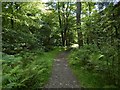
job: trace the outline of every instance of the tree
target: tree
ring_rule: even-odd
[[[83,38],[81,30],[80,32],[81,28],[81,4],[80,0],[77,0],[76,4],[77,8],[76,13],[77,27],[78,39],[79,49],[82,45],[83,47]]]

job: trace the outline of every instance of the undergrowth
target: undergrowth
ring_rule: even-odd
[[[3,70],[2,74],[3,72],[2,79],[2,88],[7,89],[7,88],[11,89],[15,89],[17,90],[18,88],[21,89],[30,88],[28,89],[42,88],[44,86],[48,79],[50,75],[51,71],[52,64],[56,55],[62,50],[60,49],[55,49],[55,50],[48,52],[43,52],[39,51],[35,52],[27,52],[23,54],[19,55],[9,55],[3,54],[3,57],[1,61],[2,63]]]
[[[112,54],[115,54],[116,52],[115,50],[114,52],[114,48],[112,52],[111,50],[112,46],[111,48],[105,48],[108,50],[104,50],[105,47],[101,48],[101,51],[97,46],[93,45],[86,45],[84,46],[79,49],[73,49],[70,54],[68,58],[69,62],[69,64],[71,67],[76,76],[80,82],[80,86],[86,88],[116,88],[118,87],[117,84],[119,76],[116,74],[114,73],[117,73],[117,65],[116,67],[115,65],[113,69],[113,64],[112,59],[113,58],[115,59],[116,56]],[[113,56],[108,56],[111,55]]]

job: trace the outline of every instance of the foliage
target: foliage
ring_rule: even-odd
[[[111,73],[114,72],[110,70],[113,70],[112,61],[111,63],[112,59],[112,58],[108,56],[110,53],[110,51],[107,52],[107,54],[100,51],[99,50],[96,46],[92,45],[87,45],[81,48],[82,49],[72,51],[69,57],[70,61],[69,62],[71,66],[73,69],[73,70],[81,82],[81,80],[83,80],[82,82],[84,87],[105,87],[103,86],[109,85],[107,86],[114,84],[109,82],[112,80],[113,82],[112,78],[119,78],[118,76],[114,77],[115,73]],[[91,78],[94,78],[95,76],[96,78],[92,80]],[[95,79],[96,85],[94,82]],[[99,84],[96,83],[99,81]],[[84,75],[86,75],[86,79],[85,77]],[[103,81],[105,82],[103,85]],[[113,51],[112,54],[114,53]],[[115,71],[115,66],[114,69]],[[108,50],[110,50],[109,48]],[[100,77],[100,81],[99,79]],[[85,82],[85,86],[84,84]],[[90,82],[90,86],[89,85]],[[116,68],[117,70],[117,67]],[[117,71],[116,72],[117,74]]]
[[[115,87],[119,87],[120,85],[119,79],[120,81],[119,74],[120,76],[119,69],[119,65],[120,67],[119,60],[119,51],[120,53],[119,44],[120,40],[119,39],[120,34],[119,30],[119,26],[120,18],[118,15],[118,14],[120,11],[120,10],[118,10],[120,7],[117,3],[117,5],[113,5],[111,2],[108,7],[103,10],[98,12],[94,10],[94,13],[82,18],[84,21],[82,25],[82,32],[84,36],[83,41],[84,39],[84,45],[78,50],[73,51],[73,53],[70,58],[71,58],[70,63],[73,66],[75,66],[81,69],[86,70],[90,73],[98,75],[104,83],[101,87],[106,87],[112,86],[113,88]],[[84,71],[79,71],[76,69],[77,70],[76,73],[81,72],[84,74]],[[76,74],[79,76],[81,75]],[[97,79],[96,80],[97,82]]]
[[[12,55],[20,53],[22,51],[24,51],[33,50],[37,48],[41,49],[45,49],[47,51],[51,50],[52,46],[50,45],[54,44],[55,46],[54,41],[57,39],[53,39],[53,37],[56,33],[52,32],[54,31],[54,27],[57,27],[57,25],[55,21],[53,16],[55,16],[54,14],[48,13],[47,14],[43,13],[42,8],[44,8],[42,3],[36,3],[38,2],[30,3],[25,3],[9,2],[11,3],[4,2],[2,5],[3,10],[2,15],[2,19],[3,24],[2,31],[3,39],[2,37],[3,45],[3,52]],[[32,8],[32,9],[29,8],[33,7]],[[49,43],[49,47],[48,45]],[[49,18],[50,17],[52,18]]]
[[[100,82],[104,82],[104,84],[97,85],[97,87],[120,87],[120,72],[119,68],[120,64],[120,29],[119,31],[120,25],[120,1],[116,4],[104,2],[105,3],[85,2],[79,2],[77,7],[77,3],[73,2],[50,2],[46,3],[36,2],[3,2],[2,5],[2,47],[3,58],[1,61],[3,64],[3,88],[23,88],[28,87],[32,88],[41,87],[47,81],[48,73],[50,73],[50,69],[52,66],[53,57],[58,53],[53,52],[56,46],[58,48],[62,46],[65,47],[69,47],[73,44],[79,44],[79,49],[72,51],[70,58],[70,65],[75,67],[74,70],[79,77],[79,73],[82,73],[83,81],[84,83],[84,75],[89,75],[86,82],[91,81],[89,78],[97,77],[92,80],[98,80],[90,84],[94,84],[100,80],[97,78],[101,78]],[[84,74],[84,70],[86,74]]]
[[[51,72],[51,69],[53,61],[55,56],[59,53],[60,49],[56,49],[56,50],[46,53],[40,54],[41,53],[36,53],[36,55],[34,55],[34,58],[32,53],[26,54],[24,55],[28,58],[23,58],[19,56],[8,55],[4,54],[3,57],[2,64],[3,62],[3,80],[2,82],[3,88],[15,89],[19,88],[20,89],[25,88],[29,88],[33,89],[38,88],[42,88],[44,84],[45,84],[48,79]]]

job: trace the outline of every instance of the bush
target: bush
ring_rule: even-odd
[[[26,89],[24,88],[34,89],[43,87],[44,85],[47,81],[51,72],[51,69],[53,61],[55,57],[58,53],[59,52],[61,52],[57,49],[54,50],[50,52],[45,52],[41,53],[41,51],[36,51],[36,54],[33,50],[33,52],[29,52],[28,54],[28,52],[17,55],[11,55],[3,54],[3,60],[1,60],[3,68],[3,73],[2,86],[3,88],[16,89]]]
[[[104,80],[104,82],[107,82],[105,83],[109,85],[107,86],[112,85],[117,85],[118,81],[118,77],[119,78],[117,73],[118,71],[118,66],[116,66],[117,64],[117,51],[114,47],[109,45],[105,45],[99,49],[96,45],[92,45],[92,44],[90,45],[85,45],[79,49],[76,50],[71,52],[71,55],[69,56],[70,60],[69,63],[70,61],[70,65],[75,66],[80,66],[78,67],[86,70],[87,70],[87,71],[95,73],[100,75],[102,80]],[[111,81],[112,79],[112,83]]]

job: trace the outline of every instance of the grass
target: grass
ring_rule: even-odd
[[[43,85],[41,86],[44,86],[48,81],[50,76],[51,76],[52,67],[55,57],[63,50],[59,48],[56,49],[50,52],[44,52],[43,55],[39,55],[38,53],[38,56],[36,60],[36,61],[40,61],[44,63],[41,63],[44,64],[44,68],[45,67],[47,67],[47,72],[44,72],[42,76],[40,77],[44,79],[43,81]],[[42,66],[43,66],[43,65],[40,65]]]
[[[101,82],[101,79],[98,74],[95,74],[86,70],[84,70],[80,67],[71,65],[69,66],[71,67],[73,72],[77,78],[80,83],[80,86],[84,88],[99,88],[103,86],[103,82]]]

